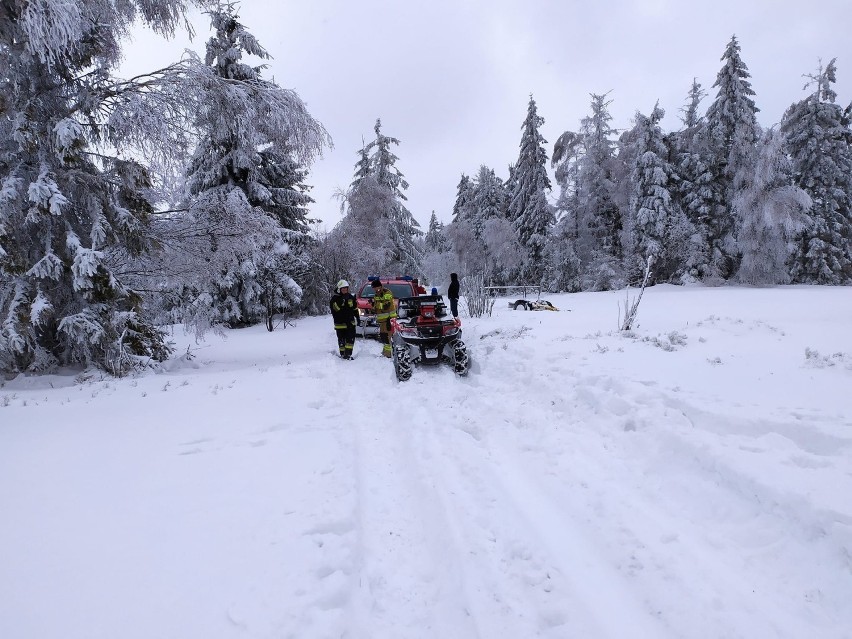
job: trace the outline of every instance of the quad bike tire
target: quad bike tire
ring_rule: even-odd
[[[397,380],[401,382],[409,380],[411,378],[413,370],[413,365],[410,354],[409,347],[404,344],[400,345],[394,345],[393,350],[393,362]]]
[[[518,308],[522,308],[525,310],[531,310],[531,306],[527,304],[524,300],[519,300],[515,302],[513,306],[513,310],[518,310]]]
[[[466,346],[463,341],[459,340],[453,343],[453,368],[455,373],[460,376],[464,376],[469,372],[470,359],[468,355]]]

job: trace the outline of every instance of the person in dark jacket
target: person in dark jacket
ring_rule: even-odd
[[[349,360],[353,359],[353,351],[358,319],[358,313],[356,297],[349,292],[349,283],[345,280],[339,280],[336,286],[336,294],[330,299],[330,305],[341,358]]]
[[[460,290],[460,285],[457,273],[451,273],[451,282],[447,290],[447,295],[450,301],[451,312],[454,318],[458,316],[458,302]]]

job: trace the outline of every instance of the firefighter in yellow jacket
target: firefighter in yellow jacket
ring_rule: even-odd
[[[372,302],[373,308],[376,313],[376,318],[380,331],[380,338],[383,345],[382,354],[389,359],[392,355],[390,339],[391,331],[391,319],[397,317],[396,308],[393,295],[391,291],[383,286],[379,279],[375,279],[370,283],[374,290],[374,296]]]

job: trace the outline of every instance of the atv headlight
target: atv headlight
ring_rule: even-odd
[[[444,337],[447,337],[455,335],[459,332],[459,327],[454,325],[449,325],[444,328],[442,333]]]

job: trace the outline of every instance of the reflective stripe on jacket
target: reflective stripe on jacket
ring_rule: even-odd
[[[373,299],[373,307],[376,312],[377,321],[382,322],[397,317],[396,309],[392,292],[388,289],[382,288],[381,292],[377,291]]]

